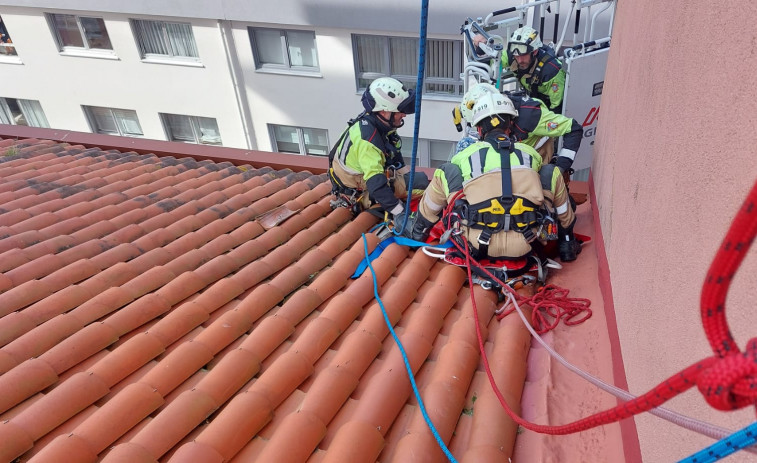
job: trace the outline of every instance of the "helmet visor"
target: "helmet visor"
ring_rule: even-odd
[[[408,97],[403,100],[398,106],[397,111],[406,114],[413,114],[415,111],[415,89],[408,89]]]
[[[525,55],[531,52],[533,48],[528,45],[520,43],[508,43],[508,54],[515,56]]]

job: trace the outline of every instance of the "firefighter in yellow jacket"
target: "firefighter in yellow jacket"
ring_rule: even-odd
[[[331,205],[335,207],[342,206],[352,208],[356,213],[376,203],[385,211],[395,216],[401,213],[404,207],[400,199],[406,199],[410,168],[405,165],[401,151],[401,139],[396,131],[404,125],[404,116],[414,113],[415,91],[406,89],[398,80],[388,77],[375,79],[363,93],[362,102],[365,111],[349,122],[347,128],[329,154],[329,174],[332,184],[332,192],[336,198]],[[430,180],[422,173],[415,173],[413,189],[424,189]]]
[[[543,164],[554,163],[564,172],[570,172],[573,161],[583,139],[583,130],[581,126],[576,120],[550,111],[542,101],[528,96],[523,92],[504,92],[513,103],[518,115],[512,122],[510,134],[515,140],[533,147],[541,156]],[[483,95],[487,93],[499,93],[498,89],[489,83],[478,83],[465,94],[460,104],[453,112],[453,120],[459,133],[465,131],[465,135],[458,143],[457,148],[458,152],[478,139],[478,134],[472,126],[473,105]],[[555,157],[554,140],[561,136],[563,140],[563,147]]]
[[[544,222],[550,215],[551,208],[558,217],[559,254],[562,261],[572,261],[580,251],[580,246],[573,234],[575,218],[561,172],[553,163],[542,166],[541,156],[530,146],[515,142],[511,136],[512,122],[518,114],[509,98],[498,93],[486,93],[473,106],[473,123],[481,139],[467,147],[437,169],[420,202],[418,212],[409,217],[404,234],[414,240],[426,240],[431,227],[438,221],[443,210],[454,195],[462,189],[466,199],[453,207],[460,218],[463,235],[474,249],[473,258],[520,258],[530,253]],[[401,224],[404,216],[395,217],[395,223]]]

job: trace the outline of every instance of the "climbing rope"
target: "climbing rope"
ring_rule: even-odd
[[[405,228],[410,215],[413,186],[415,174],[417,152],[421,113],[421,104],[424,85],[424,80],[426,49],[427,35],[428,10],[429,0],[421,0],[421,10],[419,46],[419,60],[416,87],[415,107],[414,128],[410,175],[407,187],[407,196],[404,219],[399,227],[395,226],[394,234],[401,235]]]
[[[743,355],[730,332],[725,312],[725,303],[728,290],[735,274],[752,243],[757,232],[757,183],[756,181],[749,195],[733,222],[710,267],[702,289],[701,302],[701,315],[705,333],[714,352],[720,360],[716,366],[703,374],[698,386],[709,404],[718,410],[734,410],[757,402],[757,338],[750,339]]]
[[[396,333],[391,322],[381,299],[378,293],[378,286],[376,273],[370,261],[367,240],[364,233],[362,237],[368,267],[371,271],[374,291],[374,296],[378,303],[382,313],[385,322],[390,332],[400,351],[414,394],[423,417],[426,422],[439,446],[443,451],[450,462],[457,463],[454,457],[442,439],[428,415],[416,383],[414,378],[414,374],[404,347]]]
[[[504,409],[513,420],[527,429],[546,434],[567,434],[614,422],[649,410],[696,385],[705,396],[706,400],[716,408],[730,410],[753,404],[757,398],[757,388],[752,386],[757,380],[757,339],[751,339],[744,354],[739,351],[727,327],[724,302],[728,287],[738,267],[757,233],[757,183],[755,183],[744,204],[734,221],[712,265],[703,289],[702,302],[703,323],[709,340],[717,356],[709,357],[688,367],[677,374],[672,376],[647,393],[614,408],[565,425],[551,426],[533,424],[521,418],[511,410],[494,381],[483,345],[474,294],[471,284],[471,295],[477,334],[483,362],[493,389]],[[491,278],[503,286],[513,303],[517,303],[515,292],[490,272],[471,259],[467,244],[463,248],[466,258],[468,278],[472,281],[471,266],[476,265]]]
[[[709,463],[717,461],[739,450],[744,449],[753,444],[757,441],[757,422],[704,449],[691,456],[680,461],[679,463]]]
[[[531,298],[527,298],[520,302],[521,306],[529,304],[532,308],[532,325],[537,333],[541,335],[555,328],[562,319],[566,326],[574,326],[582,323],[592,316],[592,312],[589,307],[591,303],[590,299],[568,297],[569,290],[550,284],[540,288]],[[499,320],[515,311],[515,304],[510,304],[509,308],[496,315]]]
[[[562,319],[567,326],[577,325],[584,322],[592,316],[592,312],[589,307],[591,303],[590,299],[568,297],[569,290],[555,285],[550,284],[543,287],[531,298],[526,298],[512,291],[521,306],[528,305],[532,306],[532,324],[538,334],[543,334],[555,328]],[[457,228],[453,222],[455,218],[454,207],[456,201],[464,197],[464,193],[460,190],[450,198],[443,212],[442,220],[448,231]],[[497,312],[497,318],[501,319],[513,312],[514,306],[506,307]],[[452,239],[457,249],[467,256],[468,251],[463,249],[456,240]],[[472,261],[476,266],[482,268],[477,261]],[[499,284],[503,283],[495,279]]]

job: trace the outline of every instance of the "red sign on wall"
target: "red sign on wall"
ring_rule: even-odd
[[[599,106],[595,107],[592,107],[588,113],[582,125],[584,127],[591,125],[595,122],[596,122],[600,108]]]

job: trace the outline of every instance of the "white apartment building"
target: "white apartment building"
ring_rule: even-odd
[[[361,111],[360,95],[371,80],[388,74],[412,86],[416,84],[421,1],[387,0],[379,3],[353,0],[170,0],[143,2],[107,0],[0,0],[0,122],[125,136],[322,156],[327,155],[330,145],[337,140],[349,119]],[[462,39],[459,28],[468,16],[477,17],[510,5],[488,0],[473,4],[450,0],[431,0],[429,13],[425,84],[419,135],[418,166],[435,166],[446,160],[459,137],[451,121],[451,110],[462,94]],[[409,157],[414,126],[413,115],[399,131],[406,141],[403,152]]]

